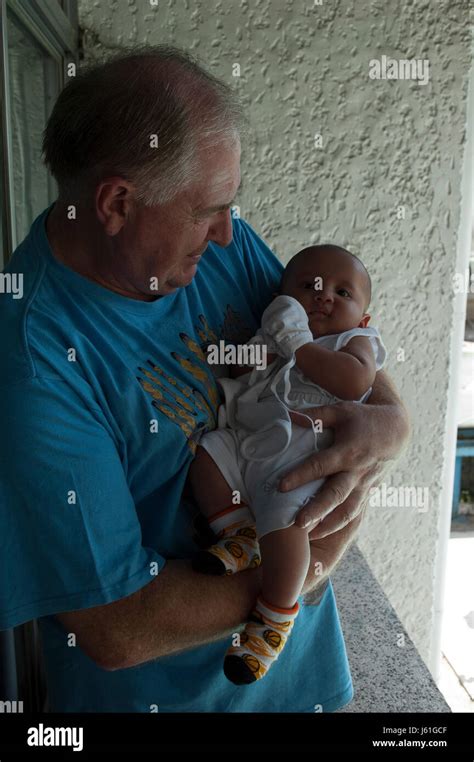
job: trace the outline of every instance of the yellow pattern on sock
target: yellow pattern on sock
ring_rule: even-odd
[[[214,555],[223,563],[226,568],[226,575],[233,574],[248,568],[254,568],[259,566],[261,561],[255,526],[247,525],[237,528],[234,526],[225,531],[217,543],[207,549],[207,553]]]
[[[227,677],[237,684],[249,683],[261,679],[266,674],[283,650],[291,631],[299,609],[296,607],[295,613],[272,613],[272,618],[262,613],[262,605],[258,603],[252,614],[252,618],[260,621],[248,621],[240,637],[240,645],[236,646],[232,645],[227,651],[224,666]],[[240,658],[248,669],[236,669],[235,657]],[[268,609],[263,605],[264,609],[268,615]]]

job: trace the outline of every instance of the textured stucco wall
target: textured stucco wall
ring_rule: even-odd
[[[226,0],[210,3],[200,0],[159,0],[158,9],[144,0],[81,0],[80,15],[86,58],[93,58],[112,48],[143,42],[171,42],[192,50],[215,74],[238,87],[251,116],[252,135],[243,147],[243,187],[238,200],[243,214],[284,262],[308,242],[333,241],[349,247],[366,262],[374,278],[373,322],[380,327],[390,354],[388,368],[409,408],[414,422],[413,443],[386,483],[430,488],[430,503],[426,513],[413,508],[372,508],[359,542],[366,557],[424,658],[429,658],[434,596],[434,570],[438,543],[439,497],[443,475],[446,397],[448,392],[450,331],[453,317],[451,278],[455,268],[469,64],[468,0],[396,0],[390,3],[358,0],[259,0]],[[431,80],[425,87],[413,81],[373,80],[368,77],[370,60],[386,55],[396,59],[429,59]],[[232,65],[241,64],[241,78],[232,77]],[[315,147],[315,133],[322,135],[322,147]]]

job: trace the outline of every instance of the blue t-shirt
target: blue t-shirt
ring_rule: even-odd
[[[223,658],[229,642],[225,639],[128,669],[110,672],[100,668],[77,646],[73,648],[54,614],[111,603],[148,585],[153,564],[155,573],[171,558],[188,558],[196,548],[194,537],[195,504],[182,495],[198,432],[215,428],[219,395],[215,372],[206,362],[206,345],[221,340],[244,344],[255,332],[282,274],[282,265],[244,220],[233,220],[233,242],[224,249],[210,242],[191,284],[153,302],[136,301],[103,288],[61,264],[53,255],[44,228],[49,208],[37,217],[27,237],[15,252],[6,270],[23,275],[23,297],[6,294],[0,298],[1,353],[0,432],[0,630],[34,619],[40,619],[50,707],[54,711],[213,712],[297,712],[332,711],[352,699],[352,683],[332,588],[329,584],[319,605],[303,605],[285,650],[264,680],[249,686],[234,686],[222,673]]]

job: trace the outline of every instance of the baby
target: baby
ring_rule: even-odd
[[[298,601],[310,564],[309,528],[301,528],[295,524],[295,517],[321,487],[325,480],[319,479],[286,493],[277,490],[279,479],[316,452],[332,443],[332,430],[322,431],[311,418],[312,428],[292,424],[289,412],[345,400],[364,402],[369,397],[376,372],[383,367],[386,351],[377,330],[367,326],[371,316],[367,312],[371,297],[371,280],[362,262],[345,249],[332,245],[306,247],[291,259],[282,276],[279,292],[263,314],[260,329],[249,343],[267,345],[268,353],[266,370],[236,366],[230,378],[218,379],[225,393],[225,405],[219,409],[219,428],[202,436],[189,475],[196,501],[217,537],[214,545],[195,554],[192,564],[196,571],[213,574],[231,574],[262,564],[262,588],[242,634],[235,637],[225,656],[224,671],[228,679],[237,684],[248,684],[262,678],[281,652],[289,636],[299,609]]]

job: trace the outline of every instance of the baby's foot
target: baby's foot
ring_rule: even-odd
[[[260,565],[261,561],[255,525],[247,506],[230,506],[209,519],[209,523],[214,532],[218,535],[218,541],[208,549],[197,552],[192,558],[192,566],[195,571],[217,575],[230,575],[248,568],[254,568]]]
[[[268,604],[259,596],[255,607],[240,637],[240,645],[230,647],[227,651],[224,662],[224,673],[229,680],[238,685],[249,684],[264,677],[283,649],[290,634],[299,609],[298,603],[291,609],[278,609]]]

